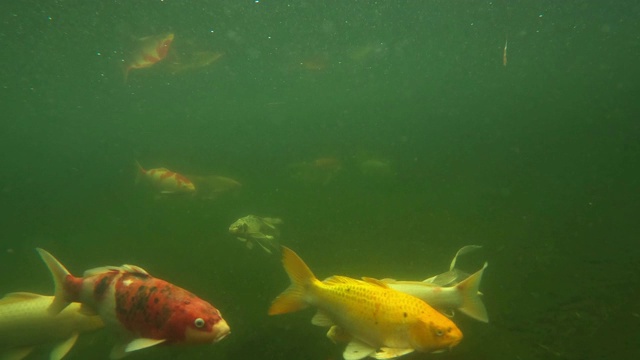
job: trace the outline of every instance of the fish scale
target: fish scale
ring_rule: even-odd
[[[370,344],[378,344],[382,343],[389,347],[406,348],[412,347],[408,337],[404,336],[404,333],[411,331],[411,326],[419,321],[421,316],[438,318],[442,316],[434,310],[427,307],[425,303],[418,299],[377,285],[349,278],[335,276],[318,284],[312,292],[316,299],[310,301],[319,308],[332,314],[331,318],[338,324],[342,324],[349,333],[360,333],[360,339]]]

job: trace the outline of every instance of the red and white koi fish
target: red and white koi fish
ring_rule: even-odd
[[[49,313],[58,314],[72,302],[80,302],[85,312],[98,313],[107,326],[119,333],[121,338],[111,351],[110,359],[120,359],[129,352],[142,349],[162,343],[171,344],[192,344],[215,343],[229,334],[231,330],[218,309],[195,295],[175,285],[151,276],[142,268],[132,265],[100,267],[86,271],[82,277],[75,277],[55,258],[45,250],[37,248],[39,254],[51,272],[55,283],[55,297],[49,308]]]
[[[157,168],[146,170],[140,164],[136,162],[138,169],[138,173],[137,180],[143,179],[159,192],[162,194],[193,194],[196,190],[195,185],[185,176],[165,168]]]
[[[54,297],[30,293],[20,292],[5,295],[0,301],[0,359],[7,360],[20,360],[29,355],[37,345],[55,342],[55,346],[50,353],[50,360],[60,360],[70,351],[76,342],[80,333],[100,329],[105,325],[99,315],[87,315],[80,312],[81,305],[77,303],[72,303],[57,315],[51,315],[47,310],[53,301]]]
[[[124,78],[126,83],[130,71],[134,69],[140,69],[152,66],[162,60],[167,56],[171,44],[174,39],[174,33],[168,33],[160,35],[145,37],[137,40],[137,42],[130,53],[124,65]]]

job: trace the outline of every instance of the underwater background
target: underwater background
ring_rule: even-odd
[[[470,1],[176,1],[131,1],[11,0],[0,3],[0,165],[0,294],[19,291],[52,294],[51,277],[34,249],[39,246],[52,252],[74,275],[101,265],[137,264],[154,275],[194,292],[220,309],[232,333],[218,344],[192,347],[155,347],[130,354],[129,359],[341,359],[343,348],[325,338],[326,329],[310,325],[312,310],[272,317],[266,315],[270,302],[290,284],[277,255],[246,247],[227,232],[231,222],[249,214],[282,218],[281,243],[295,250],[321,279],[334,274],[418,280],[446,271],[455,252],[465,244],[483,245],[482,250],[459,259],[464,269],[472,273],[488,261],[481,288],[491,321],[487,325],[458,314],[454,319],[466,336],[460,345],[445,354],[409,354],[405,359],[631,359],[640,355],[640,220],[640,66],[640,4],[635,1],[522,0]],[[158,197],[136,182],[136,160],[148,168],[166,167],[183,174],[220,175],[238,180],[243,188],[212,199],[189,196]],[[169,32],[176,36],[166,59],[148,68],[132,70],[125,82],[122,67],[132,40]],[[114,339],[107,330],[83,335],[66,359],[107,358]],[[182,49],[182,55],[204,51],[222,54],[216,61],[178,72],[168,70]],[[30,358],[46,358],[51,347],[42,346]],[[329,169],[313,167],[327,160],[338,165]]]

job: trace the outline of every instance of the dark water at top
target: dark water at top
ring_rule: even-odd
[[[0,225],[0,292],[27,291],[50,294],[52,281],[33,248],[42,247],[52,252],[75,274],[100,265],[136,264],[215,303],[231,326],[232,335],[212,346],[149,349],[132,354],[130,359],[340,359],[343,347],[324,338],[325,330],[309,324],[312,310],[270,318],[266,313],[270,301],[289,284],[278,259],[257,249],[249,250],[227,233],[228,225],[249,213],[283,218],[282,243],[296,250],[320,278],[335,274],[419,280],[446,270],[453,254],[464,244],[484,245],[481,251],[463,260],[470,271],[489,261],[481,289],[492,321],[485,325],[459,315],[455,319],[466,339],[449,354],[411,354],[406,359],[629,359],[640,354],[639,261],[639,109],[640,6],[634,1],[385,1],[13,1],[0,4],[0,127]],[[194,197],[157,198],[134,183],[136,159],[147,167],[166,167],[184,174],[223,175],[242,182],[242,191],[210,200]],[[133,70],[124,84],[121,64],[133,39],[168,32],[176,33],[168,58],[148,69]],[[83,336],[67,359],[106,358],[114,338],[105,331]],[[211,65],[172,74],[168,67],[181,50],[223,52],[224,56]],[[340,169],[326,177],[309,168],[317,158],[340,162]],[[389,173],[368,173],[362,162],[373,159],[389,163]],[[45,358],[48,348],[43,346],[32,358]],[[508,39],[507,66],[503,65],[504,40]]]

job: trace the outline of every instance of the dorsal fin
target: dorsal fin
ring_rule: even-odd
[[[149,274],[147,271],[140,267],[135,265],[125,264],[120,267],[121,271],[127,272],[130,273],[137,273],[146,275],[150,275]]]
[[[133,265],[125,264],[121,266],[109,266],[99,267],[91,269],[85,271],[83,275],[84,277],[88,277],[103,274],[109,272],[121,272],[137,274],[149,275],[147,271],[140,267]]]
[[[362,280],[367,283],[385,288],[389,288],[389,286],[385,283],[380,280],[374,278],[366,277],[362,277]]]
[[[323,283],[327,285],[349,284],[362,284],[362,282],[356,279],[351,278],[343,276],[335,275],[330,277],[329,277],[324,280]]]

